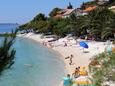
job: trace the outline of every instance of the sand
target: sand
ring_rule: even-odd
[[[95,57],[94,56],[99,54],[100,53],[104,52],[104,50],[106,46],[104,42],[97,42],[93,41],[89,41],[87,42],[89,47],[88,49],[84,49],[83,51],[83,49],[79,44],[79,42],[74,45],[66,46],[65,47],[61,45],[62,46],[56,46],[50,49],[56,50],[55,51],[60,53],[62,56],[60,58],[64,61],[65,65],[65,69],[66,73],[64,74],[72,74],[74,72],[75,68],[79,66],[82,67],[80,66],[84,67],[82,66],[86,67],[86,68],[88,72],[88,66],[91,60],[91,58]],[[42,43],[47,41],[48,39],[49,38],[44,39],[41,39],[41,34],[37,34],[29,33],[27,34],[21,35],[17,35],[19,36],[31,39],[36,41],[37,42]],[[73,55],[72,62],[71,66],[69,63],[70,63],[70,58],[68,59],[64,59],[67,57],[71,55],[71,54]],[[50,48],[49,45],[48,48]],[[78,41],[80,41],[79,39]]]
[[[83,50],[83,48],[79,46],[79,43],[75,44],[77,45],[71,46],[65,46],[67,47],[61,46],[57,46],[50,49],[52,49],[58,52],[63,56],[61,57],[64,62],[66,65],[66,67],[65,67],[67,71],[67,73],[70,73],[71,74],[75,68],[75,67],[79,66],[83,66],[87,67],[89,63],[91,58],[93,58],[93,56],[98,55],[100,53],[104,52],[104,50],[106,46],[105,44],[104,46],[104,42],[100,42],[91,41],[87,42],[89,46],[89,47],[88,49],[84,49],[84,53]],[[41,39],[41,34],[28,33],[28,34],[19,35],[17,36],[22,37],[30,39],[37,41],[35,42],[43,43],[43,42],[48,40],[48,38],[46,39]],[[72,64],[73,65],[69,65],[70,61],[70,59],[64,59],[67,57],[71,55],[71,54],[73,55]]]

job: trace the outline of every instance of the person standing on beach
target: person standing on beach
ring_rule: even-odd
[[[66,41],[64,44],[64,47],[68,46],[67,45]]]
[[[70,58],[70,63],[68,64],[72,65],[73,61],[72,62],[73,56],[71,53]]]

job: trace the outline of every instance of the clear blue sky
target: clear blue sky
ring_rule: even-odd
[[[66,7],[70,1],[71,3],[74,7],[75,8],[80,6],[82,2],[91,1],[89,0],[1,0],[0,3],[0,23],[16,23],[16,22],[21,24],[25,23],[29,21],[36,15],[41,12],[45,14],[46,15],[48,15],[51,10],[55,7],[66,8]]]

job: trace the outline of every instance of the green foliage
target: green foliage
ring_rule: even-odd
[[[0,74],[4,69],[8,69],[6,68],[12,67],[10,66],[14,63],[13,59],[14,61],[16,51],[13,49],[11,49],[11,47],[13,43],[13,41],[14,39],[7,40],[9,39],[5,38],[3,45],[0,46]]]
[[[38,21],[40,22],[36,22],[35,27],[35,28],[37,31],[43,33],[41,32],[45,33],[47,31],[47,27],[45,26],[47,26],[47,22],[45,21]]]
[[[0,37],[4,38],[4,41],[0,43],[1,44],[0,47],[0,74],[6,69],[10,68],[14,63],[14,61],[16,50],[12,47],[16,37],[16,35],[18,31],[18,29],[16,29],[15,32],[13,30],[11,34],[6,34],[0,35]]]
[[[115,5],[115,0],[110,0],[109,3],[110,1],[110,5],[113,5],[111,6]]]
[[[98,56],[94,56],[96,57],[91,61],[96,60],[99,62],[100,67],[98,69],[98,66],[90,66],[90,70],[93,70],[91,71],[90,71],[92,75],[95,80],[95,85],[98,86],[102,86],[102,84],[105,84],[103,83],[112,81],[114,82],[115,80],[115,53],[111,53],[109,56],[107,53],[101,53],[103,54],[99,54]]]
[[[35,17],[34,18],[32,21],[32,22],[39,21],[45,21],[46,19],[45,15],[41,13],[40,13]]]
[[[58,12],[62,10],[59,8],[54,8],[49,14],[50,17],[54,17],[57,13]]]
[[[88,1],[90,2],[85,2],[84,5],[90,6],[97,5],[97,2],[93,1]]]
[[[97,2],[93,1],[88,1],[90,2],[84,2],[86,3],[83,2],[81,6],[82,11],[83,10],[88,6],[92,6],[97,5]]]
[[[113,25],[115,24],[113,24],[115,20],[114,18],[115,14],[109,10],[105,7],[101,8],[103,7],[99,7],[99,8],[93,11],[87,16],[86,17],[81,23],[83,27],[84,26],[88,28],[86,29],[89,29],[92,34],[92,35],[96,40],[96,38],[100,39],[104,39],[102,40],[107,39],[110,37],[113,37],[114,31],[115,33],[114,29],[115,27]]]
[[[53,19],[53,15],[54,16],[62,9],[58,8],[55,8],[51,11],[49,15],[51,16],[48,18],[44,18],[46,17],[42,14],[38,14],[33,20],[28,23],[21,26],[19,27],[22,28],[25,30],[29,29],[33,29],[33,30],[38,32],[43,33],[51,32],[52,34],[56,34],[60,36],[64,36],[62,35],[69,33],[73,33],[77,36],[80,37],[82,35],[87,35],[89,34],[93,39],[98,40],[105,40],[111,38],[115,37],[114,36],[115,31],[114,27],[115,29],[115,23],[114,25],[115,19],[115,13],[112,12],[105,7],[107,6],[99,6],[97,9],[91,12],[87,15],[83,16],[77,16],[73,14],[71,14],[69,18],[64,18],[56,20],[57,19]],[[89,33],[87,33],[87,30],[89,30]],[[90,2],[86,3],[84,4],[90,4],[88,3]],[[93,3],[92,1],[91,3]]]
[[[0,73],[1,75],[2,71],[6,69],[11,67],[14,63],[14,60],[16,51],[13,47],[12,49],[13,42],[14,43],[17,31],[16,31],[11,35],[10,33],[8,36],[6,33],[5,35],[3,43],[1,43],[0,48]],[[6,34],[7,36],[6,38]]]
[[[18,30],[22,30],[30,28],[29,23],[25,23],[27,24],[24,24],[18,27],[21,28]]]

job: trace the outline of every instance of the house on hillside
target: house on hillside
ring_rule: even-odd
[[[97,2],[97,4],[102,5],[110,1],[111,0],[93,0]]]
[[[71,16],[69,15],[75,14],[76,16],[76,9],[67,9],[63,10],[65,11],[62,16],[62,18],[66,18]]]
[[[71,9],[62,9],[61,11],[57,12],[57,13],[54,17],[54,19],[64,18],[71,17],[69,16],[73,14],[77,16],[82,16],[86,15],[90,12],[96,9],[98,6],[94,5],[89,5],[91,6],[85,6],[83,10],[79,9],[81,8]]]
[[[53,17],[56,19],[63,18],[71,17],[69,16],[73,14],[77,16],[82,16],[87,15],[87,11],[86,13],[85,11],[83,12],[84,11],[78,8],[76,9],[64,9],[56,13],[58,14],[57,15]]]
[[[86,8],[82,11],[88,13],[96,9],[98,6],[90,6]]]
[[[87,14],[92,11],[96,9],[97,9],[98,6],[96,1],[95,0],[90,2],[84,3],[81,5],[81,8],[83,12],[83,14]]]
[[[56,13],[58,14],[57,15],[53,17],[56,19],[61,18],[66,18],[73,14],[77,15],[76,14],[76,9],[64,9],[62,10]]]
[[[83,16],[89,14],[86,12],[82,12],[84,11],[79,8],[77,8],[76,11],[76,16]]]

